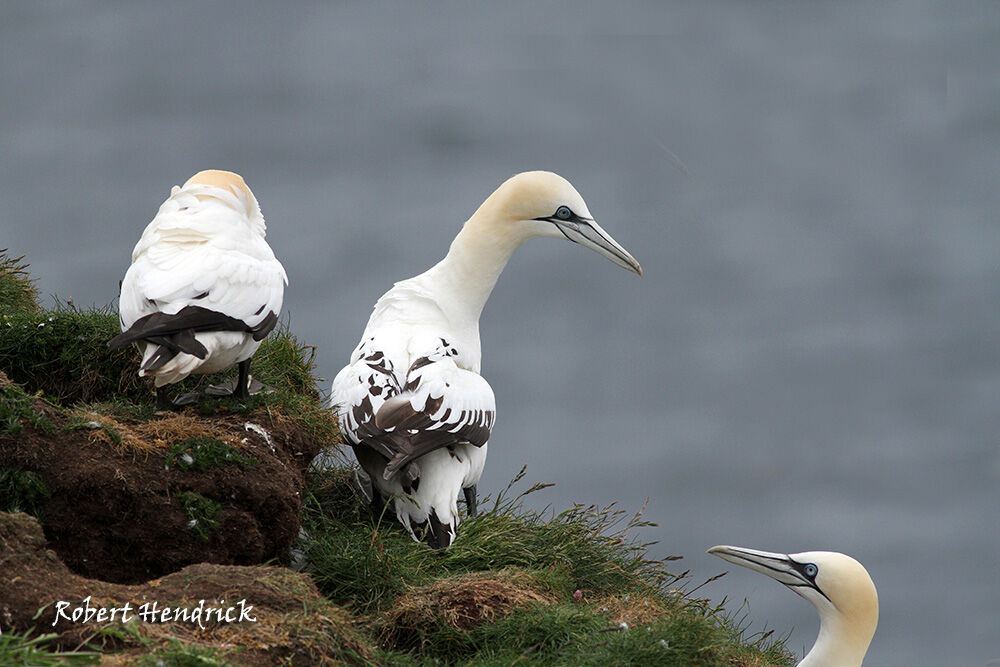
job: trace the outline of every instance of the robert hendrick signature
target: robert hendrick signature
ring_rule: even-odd
[[[206,606],[206,600],[200,600],[198,605],[193,607],[171,607],[154,601],[146,602],[134,606],[129,601],[118,607],[96,607],[91,604],[91,596],[88,596],[74,606],[70,601],[56,601],[54,626],[61,620],[74,623],[103,623],[116,621],[129,622],[131,618],[138,617],[141,621],[149,623],[187,623],[196,624],[202,629],[206,629],[206,623],[237,623],[247,621],[256,623],[257,619],[252,615],[253,605],[247,604],[244,598],[231,605],[226,605],[225,600],[218,601],[217,606]]]

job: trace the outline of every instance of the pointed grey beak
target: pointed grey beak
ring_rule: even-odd
[[[788,555],[725,545],[720,545],[708,549],[707,553],[717,556],[729,562],[755,571],[766,575],[791,588],[804,587],[812,588],[818,591],[826,597],[816,584],[814,577],[808,576],[804,569],[806,564],[796,562]]]
[[[553,222],[566,238],[592,250],[604,256],[619,266],[642,276],[642,268],[632,255],[617,242],[594,221],[586,218],[578,218],[574,220],[562,220],[554,217],[545,219]]]

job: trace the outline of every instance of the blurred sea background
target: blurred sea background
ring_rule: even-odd
[[[520,249],[502,277],[482,319],[483,372],[497,393],[498,415],[481,493],[496,493],[526,463],[529,481],[555,481],[555,488],[526,498],[533,508],[616,502],[660,523],[640,533],[654,556],[681,555],[696,583],[729,568],[732,573],[698,591],[716,600],[749,601],[753,629],[791,630],[790,649],[807,650],[819,625],[811,608],[775,582],[703,554],[720,542],[780,551],[839,549],[864,562],[880,590],[881,619],[866,665],[981,665],[1000,656],[1000,186],[1000,5],[993,3],[686,3],[78,2],[37,1],[0,4],[0,246],[26,255],[41,291],[82,305],[114,303],[133,246],[171,187],[206,167],[243,173],[262,205],[271,244],[290,275],[284,312],[297,336],[318,347],[319,372],[331,380],[357,342],[374,301],[395,281],[420,273],[441,258],[461,224],[504,178],[527,169],[553,169],[575,184],[599,222],[644,265],[642,280],[575,245],[539,240]]]

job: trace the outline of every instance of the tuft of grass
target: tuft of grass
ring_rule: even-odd
[[[419,649],[432,643],[438,653],[448,644],[454,644],[453,649],[462,652],[470,648],[470,631],[484,624],[494,623],[531,604],[551,604],[555,599],[549,594],[541,591],[537,578],[530,573],[512,570],[505,570],[495,573],[473,573],[446,578],[425,586],[415,587],[399,597],[379,622],[383,630],[383,639],[396,647],[406,650]]]
[[[109,351],[106,342],[119,333],[118,317],[108,309],[81,310],[61,305],[54,311],[17,312],[4,316],[0,325],[0,368],[14,381],[24,386],[30,391],[40,391],[53,400],[63,405],[101,400],[114,396],[138,400],[149,397],[150,393],[144,381],[138,377],[137,359],[131,350]]]
[[[251,373],[266,385],[280,392],[309,395],[318,398],[316,387],[318,378],[314,377],[316,347],[301,342],[291,333],[287,320],[280,323],[262,342],[251,363]]]
[[[233,664],[225,658],[240,649],[235,647],[225,649],[196,643],[186,642],[165,632],[157,633],[155,637],[146,636],[138,630],[137,622],[114,623],[98,628],[95,632],[95,637],[112,639],[113,645],[128,646],[141,646],[147,653],[130,664],[152,667],[227,667]]]
[[[267,386],[273,389],[273,393],[262,395],[268,406],[292,418],[316,441],[335,443],[340,441],[339,427],[335,416],[315,387],[325,381],[315,375],[315,347],[302,343],[289,330],[287,322],[282,322],[263,342],[252,360],[251,373]]]
[[[176,443],[170,447],[165,458],[165,464],[169,467],[175,467],[181,470],[193,470],[197,472],[204,472],[212,468],[233,464],[243,468],[258,464],[258,460],[249,455],[245,454],[216,438],[208,437],[191,437]]]
[[[166,646],[154,649],[140,659],[136,664],[150,667],[227,667],[232,664],[225,657],[233,653],[233,649],[223,650],[213,647],[185,643],[175,638],[171,638]]]
[[[86,651],[67,651],[49,650],[45,647],[58,637],[54,634],[44,634],[31,637],[31,630],[23,633],[12,632],[8,630],[0,634],[0,665],[22,665],[42,667],[61,667],[69,665],[98,664],[100,660],[100,654]]]
[[[41,516],[41,509],[52,495],[41,476],[31,471],[15,469],[0,469],[0,511],[7,512],[23,512],[37,517]]]
[[[570,664],[596,667],[606,665],[659,665],[681,667],[733,667],[745,663],[729,629],[712,616],[681,609],[647,624],[635,626],[610,622],[601,616],[564,603],[550,607],[534,606],[522,614],[513,615],[497,623],[479,628],[469,637],[478,653],[466,663],[472,665],[504,665],[519,661],[529,661],[533,664],[548,665]],[[774,653],[765,657],[765,664],[786,665],[791,663],[786,656]]]
[[[155,402],[137,402],[121,396],[110,396],[103,400],[78,404],[78,414],[94,414],[109,417],[118,422],[133,423],[145,422],[156,418],[156,409]],[[93,421],[88,419],[83,422]]]
[[[38,293],[33,281],[27,271],[28,265],[23,262],[25,256],[10,257],[7,248],[0,249],[0,315],[4,315],[18,312],[35,312],[39,310],[37,302]]]
[[[183,506],[185,516],[189,519],[188,526],[191,531],[197,535],[200,540],[208,541],[218,526],[221,507],[220,503],[194,492],[189,491],[176,494]]]
[[[29,424],[37,430],[44,432],[51,432],[55,427],[44,414],[35,408],[33,397],[24,392],[21,388],[11,383],[2,383],[0,387],[0,433],[17,436],[23,432],[25,424]]]

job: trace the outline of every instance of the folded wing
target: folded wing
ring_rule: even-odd
[[[489,384],[478,374],[459,368],[451,358],[440,354],[418,358],[408,369],[405,384],[401,391],[383,402],[375,413],[375,427],[391,439],[383,437],[383,445],[393,453],[383,475],[388,479],[416,459],[436,449],[462,443],[468,443],[480,447],[487,442],[495,419],[495,397]]]
[[[390,359],[381,351],[364,349],[361,357],[340,371],[334,381],[331,402],[337,408],[341,429],[350,444],[369,446],[390,460],[395,454],[392,438],[386,436],[375,424],[375,415],[387,399],[399,393],[400,387]]]

